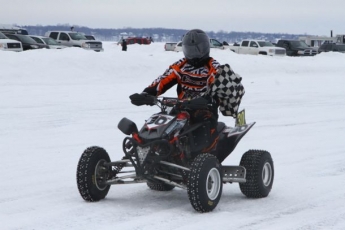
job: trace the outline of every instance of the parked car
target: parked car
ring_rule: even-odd
[[[164,47],[165,51],[174,51],[175,48],[177,43],[175,42],[169,42],[165,43]]]
[[[182,52],[182,41],[181,41],[177,43],[174,49],[175,52]]]
[[[29,36],[33,39],[37,42],[37,43],[42,44],[48,45],[50,49],[62,49],[68,47],[66,46],[65,46],[59,43],[55,40],[49,37],[42,36],[30,35]]]
[[[151,40],[147,38],[137,37],[128,37],[130,38],[126,38],[127,45],[136,44],[147,44],[145,45],[151,44]]]
[[[16,51],[18,52],[23,51],[22,44],[22,43],[16,40],[12,39],[10,39],[2,33],[0,31],[0,50],[5,51]]]
[[[275,56],[285,56],[287,51],[283,48],[274,46],[271,42],[266,41],[262,40],[244,40],[239,43],[235,43],[235,44],[229,46],[229,49],[234,52],[240,54],[262,55]]]
[[[333,43],[325,43],[321,45],[318,50],[319,53],[324,52],[338,52],[345,53],[345,44]]]
[[[230,46],[228,42],[224,41],[223,40],[222,44],[226,50],[227,49],[230,47]]]
[[[222,43],[215,39],[210,39],[210,48],[213,48],[220,49],[224,50],[225,48]],[[176,52],[181,52],[182,50],[182,41],[181,41],[177,43],[174,50]]]
[[[66,46],[71,47],[79,47],[88,50],[92,50],[97,52],[104,51],[102,42],[97,40],[88,40],[84,35],[84,34],[72,31],[49,31],[45,33],[45,36],[50,37],[54,39],[59,43]]]
[[[313,48],[308,46],[305,42],[297,40],[279,40],[276,45],[277,47],[281,47],[286,49],[286,55],[291,56],[313,56],[317,54],[317,50]]]
[[[44,48],[49,49],[49,46],[48,46],[44,44],[40,44],[38,43],[33,39],[27,35],[15,34],[5,34],[8,38],[16,40],[21,42],[22,44],[23,50],[25,51],[27,50],[40,49]]]
[[[210,41],[210,48],[212,48],[223,49],[223,50],[225,49],[224,45],[220,42],[218,40],[214,39],[211,38]]]

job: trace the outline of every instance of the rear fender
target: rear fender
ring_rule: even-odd
[[[221,135],[215,151],[214,153],[217,157],[220,163],[221,162],[235,149],[235,148],[244,135],[254,126],[255,122],[247,124],[241,126],[237,126],[233,128],[226,128]]]

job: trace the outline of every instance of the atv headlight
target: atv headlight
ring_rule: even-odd
[[[165,131],[166,134],[168,135],[172,133],[173,131],[181,129],[184,127],[187,121],[187,119],[181,119],[183,120],[178,119],[174,121]]]

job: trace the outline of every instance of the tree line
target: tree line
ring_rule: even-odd
[[[183,36],[188,30],[182,29],[156,28],[120,28],[116,29],[96,28],[91,28],[83,26],[73,26],[75,31],[77,31],[86,34],[94,35],[98,40],[107,41],[119,41],[123,36],[134,37],[151,37],[154,41],[161,42],[177,42],[181,40]],[[216,32],[210,31],[204,31],[212,38],[216,39],[220,41],[226,41],[231,43],[240,41],[244,39],[261,39],[274,42],[280,38],[289,39],[296,39],[300,36],[304,36],[301,34],[273,33],[245,32],[238,32],[230,31],[232,32],[220,31]],[[39,35],[44,36],[47,31],[55,30],[64,31],[69,31],[72,26],[68,24],[59,24],[57,25],[49,25],[45,26],[39,25],[34,26],[30,25],[24,25],[19,27],[25,28],[29,34],[35,35]]]

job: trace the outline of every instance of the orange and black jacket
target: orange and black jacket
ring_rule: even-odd
[[[193,99],[199,97],[206,92],[209,86],[214,80],[217,70],[220,65],[217,61],[212,58],[207,62],[207,64],[201,67],[195,67],[187,63],[187,59],[183,58],[171,65],[163,74],[153,81],[151,85],[144,89],[144,92],[154,96],[158,96],[164,93],[173,86],[177,84],[177,94],[179,99]]]

